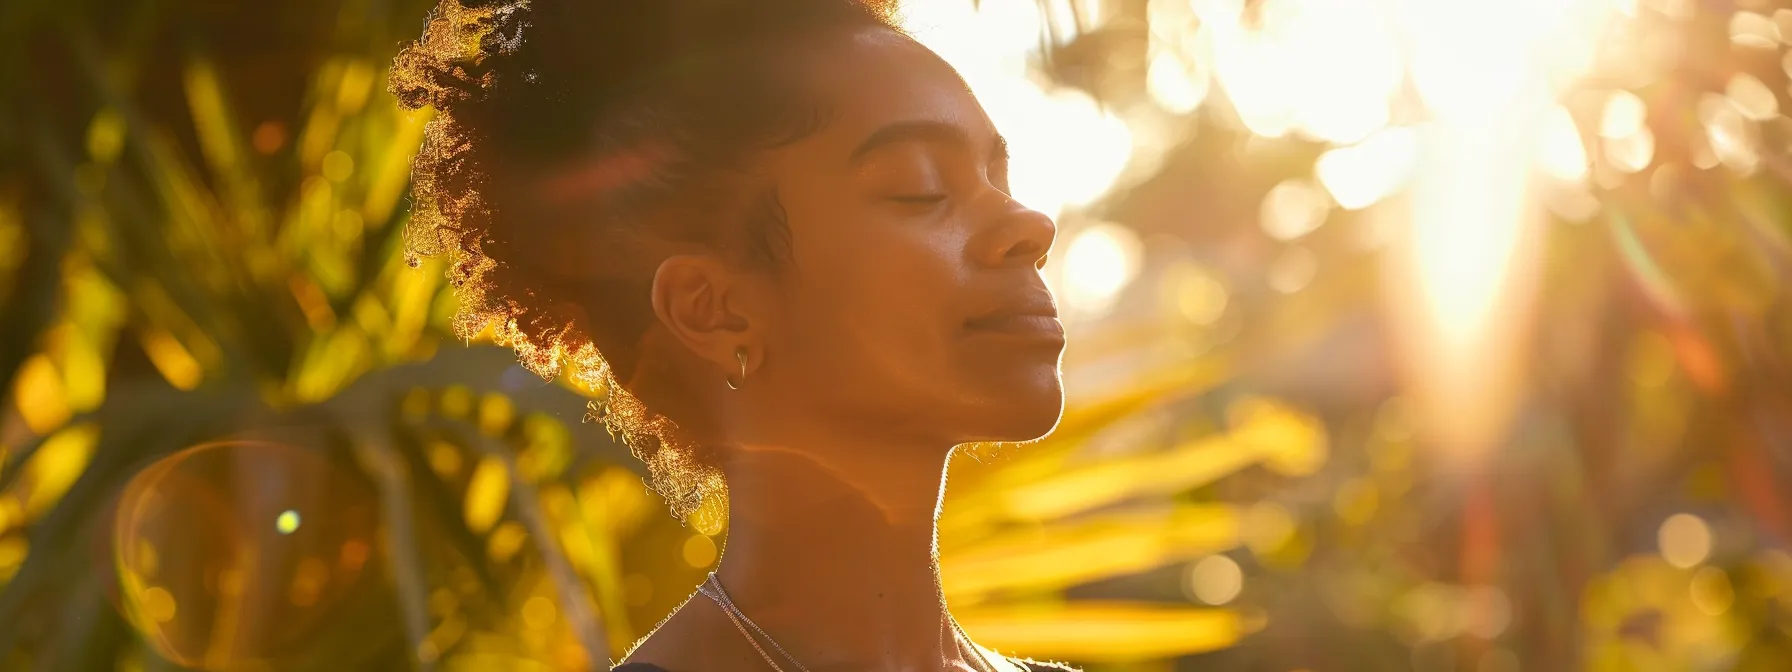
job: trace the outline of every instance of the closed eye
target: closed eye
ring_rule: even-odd
[[[919,194],[892,196],[889,200],[900,203],[919,205],[927,205],[936,204],[944,201],[948,196],[943,193],[936,194]]]

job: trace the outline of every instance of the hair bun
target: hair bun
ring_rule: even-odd
[[[395,57],[388,87],[402,106],[409,109],[431,106],[443,111],[470,102],[479,102],[488,98],[494,90],[510,85],[505,79],[534,80],[530,72],[518,73],[502,66],[506,60],[513,58],[523,45],[525,32],[531,27],[529,0],[442,0],[428,15],[423,36],[408,45]]]

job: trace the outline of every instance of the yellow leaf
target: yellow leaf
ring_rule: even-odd
[[[295,274],[289,278],[288,284],[295,301],[299,306],[306,319],[308,325],[314,332],[326,332],[336,325],[336,317],[328,298],[317,284],[308,277],[301,274]]]
[[[968,547],[941,549],[942,587],[951,599],[969,599],[997,591],[1059,589],[1115,576],[1133,574],[1231,548],[1240,543],[1239,513],[1225,505],[1183,506],[1170,511],[1150,511],[1113,514],[1075,523],[1032,527],[986,539]]]
[[[507,469],[502,460],[494,456],[488,456],[481,459],[473,471],[466,491],[464,508],[465,522],[471,531],[482,534],[491,529],[503,512],[507,502],[509,483]]]
[[[337,328],[326,337],[313,341],[289,383],[294,398],[300,402],[311,403],[322,401],[337,392],[366,366],[369,353],[367,341],[356,327]]]
[[[655,508],[661,506],[660,502],[654,500],[639,475],[619,466],[609,466],[594,476],[586,478],[579,487],[578,497],[584,518],[599,533],[614,537],[624,537]]]
[[[316,167],[324,156],[335,144],[341,120],[340,107],[328,104],[317,104],[312,107],[311,113],[299,136],[298,147],[301,163],[307,170]],[[314,80],[314,90],[319,96],[341,95],[341,86],[346,62],[341,59],[333,59],[321,65]]]
[[[461,419],[466,418],[471,414],[473,406],[473,392],[465,386],[459,385],[454,385],[443,389],[438,407],[441,414],[446,417]]]
[[[34,519],[58,501],[85,469],[99,438],[99,427],[88,423],[67,428],[48,438],[24,468],[29,481],[29,492],[25,505],[26,514],[29,519]]]
[[[515,409],[508,397],[497,393],[486,393],[480,397],[477,413],[476,424],[481,432],[489,436],[498,437],[504,435],[514,419]]]
[[[525,442],[518,459],[519,472],[527,479],[534,481],[558,478],[573,458],[570,434],[563,424],[551,416],[541,413],[532,413],[522,420],[522,432]],[[481,422],[484,423],[484,412],[482,407]]]
[[[231,120],[217,74],[208,61],[195,61],[190,63],[183,73],[189,108],[194,116],[194,123],[202,150],[218,174],[229,174],[237,169],[241,159],[241,150],[237,130]]]
[[[118,156],[123,144],[125,133],[125,126],[123,120],[116,110],[108,107],[97,112],[89,124],[87,139],[87,147],[92,160],[100,164],[109,164]]]
[[[1066,471],[1055,477],[1012,489],[997,498],[1006,518],[1022,521],[1044,521],[1143,496],[1161,496],[1203,485],[1250,465],[1262,458],[1262,454],[1223,435],[1192,441],[1165,452],[1131,456]]]
[[[404,267],[404,271],[393,276],[390,302],[391,306],[391,327],[387,335],[385,351],[388,356],[398,356],[411,350],[420,337],[428,319],[431,305],[436,293],[438,279],[445,276],[438,268],[432,265],[425,269],[415,270]],[[394,255],[395,262],[402,255]]]
[[[95,409],[103,402],[105,394],[105,361],[97,343],[81,330],[70,327],[67,331],[62,351],[62,366],[68,406],[74,411],[83,412]]]
[[[363,218],[372,226],[378,226],[387,220],[409,181],[410,158],[421,143],[424,125],[433,117],[433,112],[427,109],[399,115],[398,127],[381,153],[380,160],[369,162],[376,167],[367,175],[368,190],[363,207]],[[418,274],[439,277],[440,273]]]
[[[345,114],[351,114],[357,111],[365,104],[376,74],[372,66],[364,60],[351,60],[346,63],[342,71],[337,90],[337,107]]]
[[[1140,603],[1110,602],[1074,602],[1060,605],[987,607],[954,610],[965,630],[984,647],[1031,657],[1096,662],[1118,662],[1169,658],[1226,648],[1262,626],[1261,619],[1249,618],[1233,610],[1179,607]]]
[[[369,294],[363,294],[353,303],[352,312],[357,324],[370,336],[377,336],[384,335],[390,330],[391,322],[391,317],[384,306],[376,298]]]
[[[139,330],[138,334],[142,348],[154,366],[173,387],[182,390],[191,390],[197,387],[202,378],[201,365],[183,345],[165,330],[151,327]]]
[[[1227,411],[1233,426],[1231,435],[1251,452],[1265,455],[1265,466],[1282,475],[1294,477],[1310,475],[1323,465],[1328,455],[1325,429],[1321,421],[1274,400],[1259,398],[1246,398],[1234,403]]]
[[[492,560],[499,563],[506,562],[520,550],[523,543],[527,538],[527,534],[522,525],[514,521],[507,521],[497,526],[487,541],[487,551]]]
[[[22,536],[14,536],[0,540],[0,582],[7,581],[19,568],[28,553],[29,547],[28,541]]]
[[[17,407],[26,424],[34,434],[43,435],[60,426],[69,419],[71,412],[62,380],[50,360],[41,353],[31,357],[24,362],[14,380],[13,396]]]

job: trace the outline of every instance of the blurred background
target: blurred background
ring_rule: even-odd
[[[1066,310],[1068,411],[1058,433],[1036,446],[980,448],[955,461],[940,537],[946,592],[968,631],[1003,652],[1073,662],[1093,671],[1246,670],[1792,670],[1792,265],[1791,5],[1739,0],[910,0],[906,25],[961,70],[1012,144],[1016,196],[1058,218],[1061,232],[1048,272]],[[584,416],[586,392],[525,373],[508,351],[447,336],[453,304],[439,260],[408,269],[399,256],[409,159],[429,114],[400,114],[384,88],[388,62],[434,0],[12,0],[0,5],[0,670],[600,669],[685,597],[714,562],[727,534],[719,502],[680,525],[642,483],[643,468]]]

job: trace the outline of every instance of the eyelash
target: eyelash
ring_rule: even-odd
[[[937,204],[944,201],[948,196],[943,193],[937,194],[927,194],[896,196],[890,198],[890,200],[901,203],[915,205],[930,205]]]

